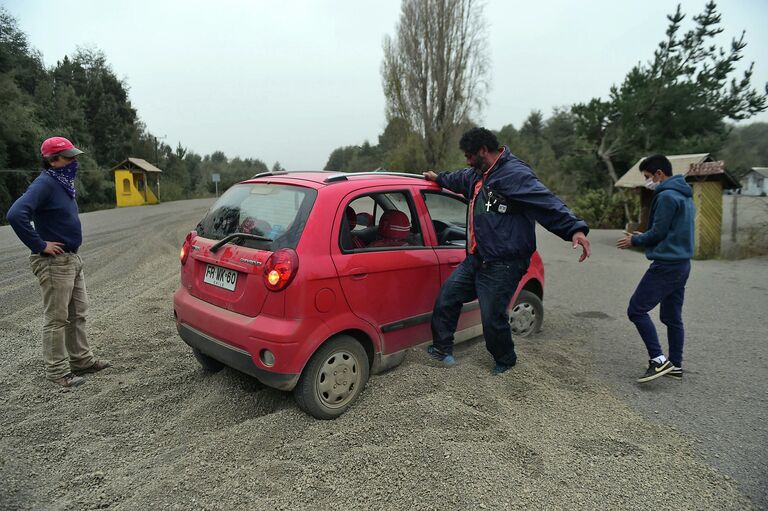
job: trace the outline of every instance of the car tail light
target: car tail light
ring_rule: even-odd
[[[191,240],[198,234],[193,230],[188,233],[184,241],[180,250],[180,260],[182,267],[186,263],[189,253],[191,249]]]
[[[281,249],[273,253],[266,261],[263,275],[266,287],[272,291],[279,291],[287,287],[294,278],[297,272],[299,264],[298,256],[294,250],[285,248],[287,249]]]

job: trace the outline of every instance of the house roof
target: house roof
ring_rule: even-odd
[[[667,156],[672,166],[673,175],[684,175],[688,173],[692,164],[698,164],[712,160],[709,153],[673,155]],[[644,186],[645,180],[639,169],[640,163],[646,158],[641,158],[616,182],[615,186],[625,188],[636,188]]]
[[[143,159],[130,157],[125,160],[111,169],[113,171],[118,169],[137,170],[141,170],[147,172],[155,172],[160,173],[163,171]]]
[[[753,167],[752,166],[751,171],[755,172],[763,176],[764,177],[768,177],[768,167]]]
[[[713,161],[696,164],[692,164],[689,172],[685,175],[688,182],[705,181],[711,181],[713,180],[720,181],[725,189],[733,189],[741,187],[739,181],[729,174],[725,168],[725,162],[721,160],[717,161]]]

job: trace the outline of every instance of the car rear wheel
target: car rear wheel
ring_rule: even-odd
[[[544,312],[542,301],[537,295],[527,290],[522,290],[519,295],[515,303],[509,310],[509,321],[513,336],[523,337],[527,337],[541,330]]]
[[[294,392],[295,399],[301,409],[318,419],[333,419],[343,414],[357,398],[362,391],[369,377],[369,366],[366,352],[359,342],[350,336],[341,335],[331,339],[317,350],[305,368]]]
[[[193,353],[195,357],[202,367],[205,372],[215,373],[220,371],[226,366],[217,360],[210,357],[206,355],[197,349],[193,347]]]

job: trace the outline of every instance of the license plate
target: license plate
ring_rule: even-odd
[[[208,263],[204,277],[204,282],[212,285],[232,291],[235,289],[238,275],[237,271],[224,268],[214,265]]]

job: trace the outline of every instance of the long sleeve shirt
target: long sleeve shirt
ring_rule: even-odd
[[[7,214],[7,220],[21,241],[34,253],[40,253],[46,247],[46,241],[54,241],[63,243],[65,251],[77,251],[82,242],[82,228],[78,213],[78,207],[76,202],[56,180],[42,172],[30,185],[23,195],[13,203]]]

